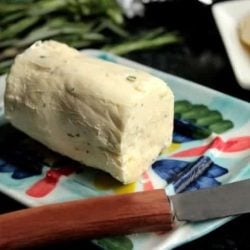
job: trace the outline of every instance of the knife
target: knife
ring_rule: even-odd
[[[0,250],[16,249],[40,247],[46,245],[64,241],[95,238],[106,236],[156,231],[167,231],[172,229],[175,225],[176,220],[185,221],[202,221],[217,218],[248,213],[250,212],[250,179],[242,181],[224,185],[217,187],[182,193],[171,196],[167,196],[165,189],[158,189],[150,191],[131,193],[132,194],[114,195],[67,202],[25,209],[1,215],[0,218]]]

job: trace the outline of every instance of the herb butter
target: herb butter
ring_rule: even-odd
[[[171,91],[165,82],[147,73],[120,65],[89,57],[66,45],[53,41],[39,42],[34,44],[23,53],[17,56],[7,78],[7,84],[5,94],[5,115],[12,125],[53,150],[89,166],[108,172],[115,178],[124,183],[130,183],[136,181],[144,171],[148,169],[163,147],[171,143],[173,127],[173,111],[174,99]]]

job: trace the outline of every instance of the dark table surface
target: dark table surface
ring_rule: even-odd
[[[146,14],[144,18],[137,18],[130,21],[129,27],[131,30],[146,29],[150,27],[164,26],[171,30],[177,30],[183,38],[183,42],[178,45],[173,45],[152,51],[131,53],[125,56],[130,59],[185,78],[241,99],[248,101],[250,100],[250,92],[241,88],[238,84],[235,78],[224,47],[211,13],[211,6],[201,5],[198,1],[176,0],[163,3],[152,3],[146,6]],[[229,249],[227,250],[250,249],[250,233],[249,229],[250,221],[250,215],[244,215],[237,218],[211,233],[190,243],[178,248],[178,250],[199,250],[203,249],[216,250]],[[24,208],[21,204],[1,194],[0,195],[0,213],[4,213]],[[89,242],[83,242],[71,242],[66,245],[59,245],[50,249],[100,249]]]

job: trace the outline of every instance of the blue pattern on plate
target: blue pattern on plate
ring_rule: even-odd
[[[11,178],[16,179],[23,179],[34,176],[39,175],[42,173],[42,169],[41,168],[33,167],[35,168],[29,167],[20,167],[16,165],[14,165],[2,159],[0,159],[0,173],[12,173]]]
[[[155,162],[152,166],[153,170],[162,178],[168,183],[173,183],[174,188],[176,193],[187,191],[191,191],[203,188],[206,188],[220,185],[220,182],[216,178],[226,174],[228,171],[227,169],[216,164],[207,156],[203,156],[194,162],[189,162],[177,160],[167,159],[163,159]]]

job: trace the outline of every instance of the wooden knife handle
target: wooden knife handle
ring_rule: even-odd
[[[139,232],[162,231],[170,230],[172,227],[172,218],[171,211],[168,199],[163,189],[120,195],[115,195],[68,202],[25,209],[1,215],[0,218],[0,249],[3,250],[41,247],[45,245],[72,240],[87,239],[96,238],[104,236],[121,235]]]

